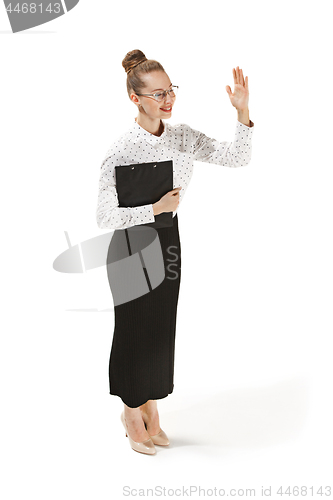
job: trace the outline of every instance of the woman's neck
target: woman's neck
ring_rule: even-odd
[[[151,119],[146,115],[142,115],[142,113],[139,113],[138,117],[136,118],[136,122],[143,128],[148,132],[154,135],[159,136],[163,133],[164,129],[164,127],[163,123],[161,119]]]

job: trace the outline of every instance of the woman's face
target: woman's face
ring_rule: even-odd
[[[153,97],[141,96],[136,96],[136,94],[131,94],[131,98],[139,108],[139,111],[147,115],[152,119],[165,119],[171,117],[172,108],[175,101],[176,97],[170,97],[169,93],[162,102],[158,102]],[[162,71],[154,71],[143,75],[142,79],[145,83],[145,87],[141,89],[140,94],[150,94],[169,89],[172,83],[170,79],[166,73]]]

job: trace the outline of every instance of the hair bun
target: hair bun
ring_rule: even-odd
[[[145,55],[142,51],[138,50],[133,50],[129,52],[128,52],[122,62],[122,66],[123,66],[127,74],[135,67],[141,63],[147,60],[146,56]]]

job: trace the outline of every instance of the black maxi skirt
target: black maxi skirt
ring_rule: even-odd
[[[158,286],[138,298],[114,306],[114,329],[109,364],[109,380],[110,394],[119,396],[126,405],[133,408],[139,407],[149,400],[163,399],[173,392],[174,384],[174,363],[177,308],[181,276],[181,250],[178,227],[178,218],[177,213],[173,218],[173,226],[161,228],[154,228],[158,235],[163,255],[163,264],[166,276]],[[108,265],[110,259],[110,250],[112,241],[115,237],[116,230],[111,239],[107,260]],[[107,265],[109,284],[112,286],[112,276]]]

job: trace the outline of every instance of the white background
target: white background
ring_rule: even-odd
[[[1,79],[1,185],[2,241],[1,413],[2,495],[3,499],[97,499],[122,498],[124,488],[226,488],[256,488],[256,497],[261,497],[261,487],[272,487],[273,499],[279,486],[323,487],[332,483],[332,208],[332,111],[331,26],[328,1],[171,2],[82,0],[72,11],[50,23],[12,35],[4,7],[0,7]],[[137,113],[127,94],[122,59],[132,49],[141,49],[148,58],[160,60],[173,83],[180,87],[170,124],[185,123],[219,140],[233,141],[237,115],[224,86],[233,86],[232,68],[239,65],[249,78],[250,117],[254,123],[252,160],[248,166],[236,169],[195,162],[193,178],[178,212],[182,252],[182,277],[178,308],[174,392],[158,403],[161,425],[171,440],[170,448],[159,447],[153,458],[132,451],[119,418],[123,407],[120,398],[109,395],[108,366],[114,325],[113,304],[105,266],[82,274],[64,274],[53,270],[53,260],[68,247],[64,230],[73,245],[102,234],[95,220],[100,165],[113,139],[128,129]]]

